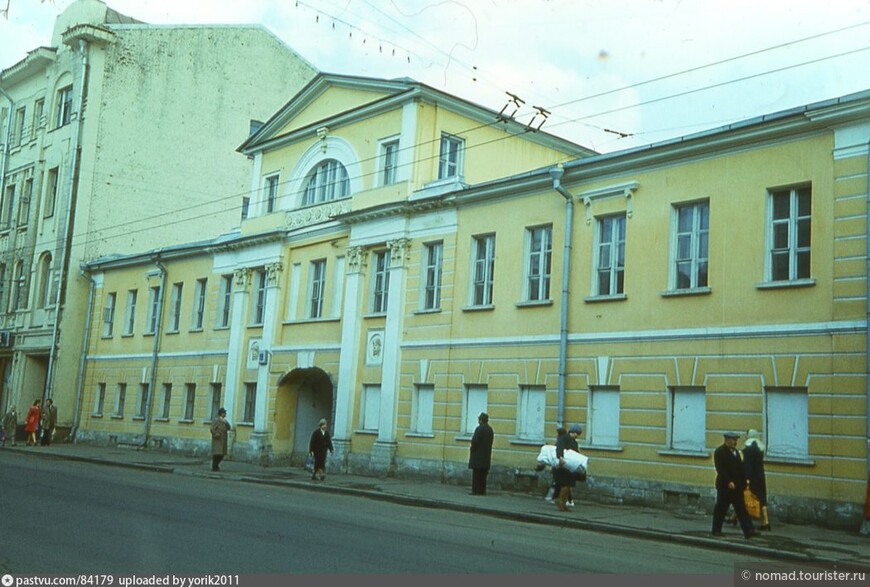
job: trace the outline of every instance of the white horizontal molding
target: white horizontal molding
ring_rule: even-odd
[[[584,203],[586,210],[586,225],[591,224],[593,215],[592,210],[593,203],[597,200],[608,199],[618,197],[624,197],[626,200],[626,214],[627,218],[631,218],[633,214],[632,198],[634,193],[639,187],[639,182],[633,181],[613,185],[582,192],[576,196]]]

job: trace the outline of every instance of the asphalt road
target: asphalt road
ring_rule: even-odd
[[[0,573],[488,573],[637,573],[720,574],[733,572],[733,563],[762,560],[736,554],[548,526],[520,523],[479,515],[398,505],[383,501],[215,479],[175,475],[0,453]]]

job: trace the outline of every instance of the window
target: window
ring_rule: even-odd
[[[434,385],[428,384],[416,384],[413,391],[411,421],[412,423],[412,432],[420,434],[432,434],[433,430],[434,402]]]
[[[18,261],[15,266],[14,281],[13,279],[12,287],[11,310],[14,311],[21,309],[25,306],[27,297],[26,286],[26,278],[23,261]]]
[[[473,267],[472,298],[471,302],[473,306],[484,306],[491,305],[493,300],[493,287],[495,252],[495,235],[474,236],[473,248],[474,252]]]
[[[30,206],[33,190],[33,178],[27,178],[24,182],[22,195],[18,211],[18,226],[25,226],[28,224],[30,211]]]
[[[180,328],[182,298],[183,290],[183,283],[174,283],[171,290],[170,309],[170,314],[168,327],[168,331],[173,332],[178,332]]]
[[[317,260],[310,263],[310,285],[309,289],[310,293],[309,300],[310,300],[309,315],[310,318],[320,318],[323,314],[323,305],[325,281],[326,264],[326,260]]]
[[[170,412],[172,391],[172,383],[163,383],[163,392],[161,410],[161,419],[168,420],[170,416]]]
[[[676,451],[697,452],[702,452],[706,450],[706,401],[704,389],[695,387],[679,387],[675,386],[670,388],[668,397],[670,422],[669,431],[669,448]]]
[[[158,318],[160,313],[160,299],[161,297],[160,286],[152,286],[149,290],[149,300],[147,320],[148,328],[145,334],[154,334],[156,331]]]
[[[463,402],[463,420],[461,432],[468,435],[472,435],[478,424],[478,418],[481,412],[486,412],[488,403],[487,398],[488,391],[486,385],[466,385],[464,389]]]
[[[98,416],[102,416],[103,414],[105,400],[106,390],[106,383],[99,383],[96,390],[95,394],[94,403],[94,408],[93,415]]]
[[[137,297],[138,291],[134,289],[132,290],[128,290],[127,295],[125,314],[125,326],[124,335],[132,335],[134,331],[136,313]]]
[[[423,310],[434,310],[440,308],[443,255],[443,242],[437,242],[424,244],[424,263],[425,270],[423,304]]]
[[[57,90],[57,106],[56,127],[61,127],[70,123],[72,110],[72,85]]]
[[[144,418],[146,415],[148,399],[149,383],[141,383],[139,387],[139,392],[136,412],[135,416],[139,418]]]
[[[590,386],[589,399],[589,408],[587,441],[590,445],[614,447],[619,446],[620,416],[620,391],[618,387],[606,386]]]
[[[363,385],[363,403],[361,407],[361,419],[360,426],[362,430],[375,432],[379,430],[379,418],[381,389],[381,385]]]
[[[59,167],[53,167],[47,171],[44,213],[43,214],[44,218],[48,218],[54,215],[55,209],[55,204],[57,196],[59,183]]]
[[[385,142],[381,144],[382,156],[382,172],[381,179],[384,186],[396,183],[397,173],[399,139],[393,139]]]
[[[244,196],[242,197],[241,214],[241,219],[244,220],[248,218],[249,214],[250,201],[250,197]]]
[[[115,408],[113,416],[121,418],[123,417],[125,409],[126,395],[126,383],[118,383],[116,391],[116,395]]]
[[[102,337],[112,337],[113,335],[116,298],[116,292],[111,292],[107,294],[103,310],[102,319],[103,323],[102,332]]]
[[[550,299],[551,264],[552,250],[552,227],[547,225],[542,227],[528,228],[526,232],[526,273],[524,299],[528,301],[542,301]]]
[[[221,406],[222,394],[222,384],[216,382],[211,384],[211,405],[209,417],[210,422],[216,420],[218,416],[218,412]]]
[[[6,263],[0,263],[0,308],[5,308],[4,304],[6,291]]]
[[[203,328],[205,307],[207,288],[207,278],[196,279],[194,298],[194,305],[192,311],[192,330],[200,330]]]
[[[25,134],[25,129],[26,107],[20,107],[16,112],[12,138],[12,145],[19,145],[24,142]]]
[[[810,278],[811,214],[811,186],[798,187],[770,191],[769,204],[770,208],[769,265],[769,281],[790,281]]]
[[[196,389],[195,383],[187,383],[185,386],[185,399],[183,421],[192,421],[194,417],[194,413]]]
[[[243,412],[243,422],[248,423],[254,423],[257,389],[257,384],[254,382],[247,382],[245,385],[245,396]]]
[[[311,205],[346,197],[350,194],[350,187],[348,174],[345,167],[338,160],[330,159],[324,161],[309,173],[305,181],[305,188],[303,205]]]
[[[767,387],[765,391],[767,443],[767,455],[798,459],[807,459],[809,454],[808,447],[808,396],[806,388]]]
[[[439,158],[438,179],[442,179],[456,177],[460,175],[460,156],[462,149],[462,142],[459,138],[443,134],[440,143]]]
[[[279,175],[277,174],[266,177],[266,213],[270,213],[275,211],[275,208],[278,194],[279,180]]]
[[[374,253],[375,261],[373,267],[374,274],[373,279],[372,313],[385,313],[387,310],[389,287],[389,269],[391,254],[389,250],[378,251]]]
[[[595,283],[597,290],[593,295],[604,296],[614,296],[624,293],[624,274],[625,252],[626,219],[624,215],[599,218],[598,223],[598,237],[596,266],[597,276]]]
[[[0,214],[2,214],[2,228],[9,228],[13,226],[14,218],[14,212],[16,184],[12,183],[7,185],[4,194],[2,204],[2,210],[0,210]]]
[[[50,287],[51,281],[51,268],[52,256],[47,253],[42,255],[39,261],[37,279],[38,277],[38,284],[35,303],[37,309],[43,309],[52,305],[53,300],[50,295],[51,291]]]
[[[709,203],[705,201],[675,207],[674,216],[674,239],[672,256],[673,262],[672,289],[678,290],[703,288],[708,286],[708,249],[709,227]]]
[[[218,317],[217,327],[224,328],[229,327],[230,316],[232,304],[232,285],[233,275],[221,275]]]
[[[262,325],[264,321],[266,285],[266,274],[264,270],[255,271],[256,294],[255,301],[253,306],[252,325]]]
[[[545,432],[545,415],[546,399],[545,388],[541,386],[520,386],[517,416],[517,435],[519,439],[544,442]]]
[[[37,130],[43,126],[42,118],[44,114],[45,100],[43,99],[37,99],[34,105],[34,110],[32,128],[32,135],[35,139],[37,132]]]

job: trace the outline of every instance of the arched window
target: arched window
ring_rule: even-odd
[[[35,301],[37,309],[42,309],[51,304],[52,300],[50,298],[51,264],[52,258],[50,254],[46,253],[40,258],[38,270],[38,283],[37,296]]]
[[[346,168],[338,161],[334,159],[329,159],[322,162],[310,172],[306,178],[303,205],[310,205],[346,197],[350,194],[350,183]]]
[[[10,310],[15,311],[25,307],[26,301],[26,277],[24,271],[24,265],[23,261],[17,261],[14,270],[12,286],[12,295],[10,301]]]

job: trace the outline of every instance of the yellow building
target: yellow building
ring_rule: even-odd
[[[16,403],[20,409],[36,399],[54,398],[62,434],[74,425],[88,285],[78,272],[79,263],[112,254],[130,254],[194,239],[214,238],[238,225],[243,207],[242,197],[216,199],[214,191],[219,185],[224,194],[245,192],[251,164],[233,150],[249,131],[252,119],[264,119],[285,102],[285,92],[298,90],[314,76],[314,68],[261,26],[155,26],[116,12],[99,0],[75,0],[57,18],[51,39],[18,62],[0,70],[0,410]]]
[[[210,242],[160,249],[145,255],[98,260],[85,267],[95,282],[90,334],[85,372],[82,426],[93,439],[156,444],[201,451],[209,445],[205,424],[221,402],[235,425],[234,457],[277,463],[298,461],[320,416],[331,421],[337,450],[331,468],[456,481],[465,479],[469,440],[480,411],[487,411],[495,433],[492,482],[512,487],[527,478],[540,445],[553,439],[557,424],[583,424],[582,450],[591,457],[589,493],[621,503],[677,503],[708,508],[712,502],[712,452],[727,430],[761,429],[766,440],[769,494],[774,516],[849,526],[862,519],[867,477],[867,199],[870,93],[858,94],[628,151],[599,155],[412,81],[319,76],[238,149],[254,161],[251,213],[239,230]],[[108,405],[138,385],[146,392],[140,422],[110,418]],[[104,335],[114,307],[117,318],[137,299],[129,337]]]

